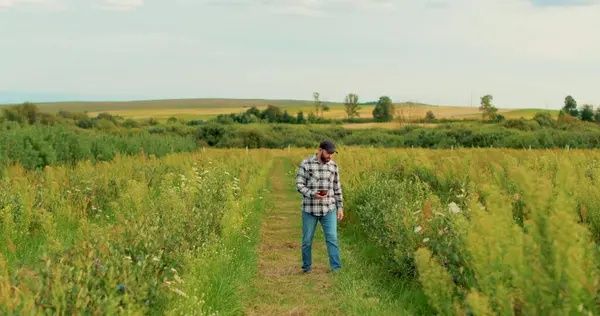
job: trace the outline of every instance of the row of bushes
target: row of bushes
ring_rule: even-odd
[[[33,169],[57,163],[73,164],[81,160],[104,161],[110,160],[118,153],[125,155],[135,155],[141,152],[159,157],[171,152],[190,152],[202,147],[233,148],[285,148],[289,147],[313,148],[324,138],[332,139],[341,145],[369,147],[414,147],[440,149],[446,148],[483,147],[506,148],[600,148],[600,128],[593,129],[565,130],[543,127],[533,130],[486,124],[465,125],[447,124],[432,128],[409,126],[398,129],[346,129],[340,126],[323,126],[270,124],[238,125],[206,124],[195,127],[181,124],[159,125],[144,129],[109,131],[83,130],[67,125],[44,126],[40,125],[23,125],[13,122],[0,123],[0,164],[10,162],[19,162],[29,169]]]
[[[266,148],[305,147],[314,147],[322,138],[330,138],[343,145],[350,146],[397,147],[443,148],[470,147],[536,148],[552,148],[569,146],[571,148],[600,148],[600,129],[576,131],[547,128],[541,128],[535,131],[525,131],[492,125],[462,126],[440,126],[436,128],[428,128],[409,126],[395,130],[379,129],[352,130],[339,127],[278,125],[258,126],[249,125],[243,126],[226,126],[215,124],[208,124],[198,128],[196,136],[201,145],[225,148],[232,147]]]
[[[18,162],[28,169],[34,169],[54,164],[73,164],[82,160],[90,160],[94,162],[112,160],[116,154],[127,155],[137,155],[143,152],[149,155],[160,157],[172,152],[189,152],[198,149],[195,139],[191,136],[184,137],[175,135],[157,135],[142,131],[136,132],[131,131],[115,133],[79,130],[62,125],[52,126],[30,125],[20,125],[14,122],[0,123],[0,165],[5,165],[9,163]]]

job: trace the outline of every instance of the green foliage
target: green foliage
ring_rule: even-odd
[[[541,126],[546,127],[556,127],[556,122],[553,118],[551,114],[548,112],[540,112],[536,113],[533,119]]]
[[[373,129],[349,130],[342,127],[294,125],[251,125],[231,126],[216,124],[207,124],[200,127],[196,136],[198,140],[208,145],[222,148],[237,147],[245,147],[248,142],[249,135],[256,140],[252,144],[261,144],[261,148],[286,148],[287,146],[315,148],[322,137],[330,137],[341,145],[387,147],[462,148],[481,147],[527,148],[563,148],[568,145],[572,148],[600,148],[600,130],[592,126],[583,128],[576,126],[567,127],[563,130],[541,127],[535,120],[508,120],[505,126],[500,126],[485,124],[478,124],[471,126],[463,126],[459,125],[447,127],[442,125],[434,128],[422,127],[409,127],[401,129]]]
[[[297,120],[296,120],[298,124],[304,124],[306,123],[306,119],[304,117],[304,113],[301,111],[300,110],[297,114]]]
[[[408,275],[418,280],[439,314],[523,315],[562,314],[597,314],[598,279],[600,259],[596,243],[599,239],[598,217],[600,206],[597,202],[598,188],[598,151],[531,151],[498,149],[441,151],[370,150],[345,148],[346,154],[336,160],[347,172],[346,194],[348,201],[348,216],[354,216],[373,244],[384,250],[388,269],[405,279]]]
[[[3,115],[6,120],[20,123],[31,124],[35,124],[38,120],[39,111],[38,107],[34,104],[29,102],[26,102],[20,105],[3,108]]]
[[[426,122],[430,122],[435,120],[435,114],[431,111],[427,111],[427,113],[426,113],[424,121]]]
[[[287,110],[282,111],[280,107],[273,105],[269,105],[266,109],[261,112],[255,107],[253,107],[244,112],[237,114],[232,113],[230,114],[224,114],[218,115],[216,119],[211,121],[221,124],[229,125],[235,123],[244,124],[263,123],[267,124],[272,123],[281,123],[294,124],[298,123],[298,119],[289,114]],[[306,122],[302,117],[302,123]]]
[[[133,119],[126,119],[123,124],[123,127],[130,128],[140,128],[140,126],[139,122]]]
[[[579,117],[579,113],[577,103],[575,99],[571,96],[570,95],[566,97],[565,97],[563,109],[565,112],[574,117]]]
[[[256,241],[256,216],[262,208],[260,200],[253,197],[263,195],[262,185],[270,166],[268,153],[238,154],[212,151],[200,154],[172,155],[160,160],[146,157],[118,158],[113,162],[94,166],[86,162],[73,167],[48,168],[38,173],[25,172],[18,167],[12,167],[0,184],[0,224],[3,228],[0,232],[0,314],[162,314],[185,310],[202,315],[214,312],[229,314],[239,306],[214,299],[224,288],[235,288],[250,275],[238,267],[254,265],[245,258],[254,244],[249,242],[250,235]],[[237,301],[234,293],[226,297],[227,302]],[[222,267],[234,267],[224,274]],[[258,165],[252,161],[264,161]]]
[[[0,163],[20,163],[27,169],[39,169],[49,165],[66,163],[73,164],[81,160],[102,161],[110,160],[118,153],[125,155],[137,155],[143,150],[146,154],[161,157],[171,152],[189,152],[198,148],[193,137],[185,136],[153,135],[147,132],[131,133],[119,133],[113,134],[92,132],[86,134],[62,125],[50,126],[33,125],[25,126],[15,125],[13,121],[0,124]],[[102,119],[100,122],[114,123]]]
[[[359,117],[359,113],[358,110],[360,110],[359,101],[358,103],[359,98],[357,94],[349,93],[345,98],[344,102],[346,115],[347,115],[347,118],[352,118]]]
[[[536,120],[526,120],[522,118],[520,119],[512,119],[506,120],[502,123],[504,127],[517,129],[523,131],[534,131],[540,128],[540,123]]]
[[[393,120],[395,112],[395,109],[391,99],[387,96],[382,96],[377,103],[372,113],[374,119],[378,122],[389,122]]]
[[[498,110],[492,103],[493,97],[492,95],[486,95],[482,97],[481,96],[481,101],[479,109],[482,113],[483,118],[494,119]]]
[[[313,95],[313,103],[315,108],[316,116],[318,117],[322,117],[324,112],[330,110],[329,106],[327,105],[318,98],[320,98],[320,94],[318,92],[314,92]]]
[[[600,105],[596,110],[596,111],[594,115],[594,119],[596,123],[600,124]]]
[[[586,104],[587,105],[583,105],[583,106],[579,113],[582,121],[593,122],[594,120],[594,110],[592,105]]]
[[[499,123],[505,121],[505,117],[504,116],[500,114],[496,114],[491,121],[491,122],[495,123]]]

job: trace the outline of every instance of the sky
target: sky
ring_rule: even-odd
[[[311,99],[313,92],[319,92],[322,100],[342,102],[347,93],[357,93],[360,101],[374,101],[384,94],[396,102],[413,101],[443,105],[478,105],[482,95],[492,94],[495,106],[502,108],[561,108],[566,95],[573,95],[579,104],[600,104],[600,0],[239,0],[0,0],[0,103],[78,100],[128,100],[182,98],[230,98]]]

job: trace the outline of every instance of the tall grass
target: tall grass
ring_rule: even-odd
[[[242,262],[235,249],[248,250],[248,238],[239,238],[241,232],[246,232],[254,226],[253,214],[262,208],[258,193],[262,194],[265,176],[270,167],[269,152],[221,151],[208,151],[191,154],[176,154],[159,158],[115,156],[114,161],[97,164],[82,161],[74,166],[47,167],[42,171],[30,172],[17,165],[8,168],[0,183],[0,225],[0,312],[4,314],[59,313],[111,314],[118,313],[136,314],[178,312],[177,306],[196,306],[200,312],[229,308],[209,297],[225,286],[202,276],[210,271]],[[218,279],[232,287],[240,280],[231,278]],[[197,270],[203,267],[213,267],[207,271]]]

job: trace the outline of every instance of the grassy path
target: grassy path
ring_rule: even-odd
[[[309,274],[303,274],[301,268],[301,224],[300,196],[295,189],[295,175],[293,166],[288,160],[282,159],[276,163],[276,167],[271,177],[272,187],[271,199],[273,207],[265,211],[260,232],[256,276],[246,290],[245,314],[250,315],[414,315],[426,313],[421,307],[426,305],[423,295],[418,287],[395,280],[385,273],[383,267],[375,263],[378,254],[368,247],[367,242],[361,243],[356,231],[349,230],[339,236],[343,270],[337,274],[329,273],[328,257],[322,229],[319,223],[313,243],[313,271]]]

